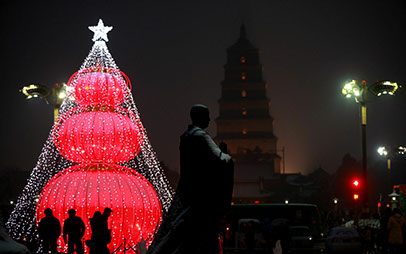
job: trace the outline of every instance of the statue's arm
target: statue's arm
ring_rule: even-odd
[[[201,137],[205,147],[206,147],[210,157],[213,157],[225,162],[229,162],[231,160],[231,156],[226,153],[222,152],[220,149],[210,136],[206,133],[204,133]]]

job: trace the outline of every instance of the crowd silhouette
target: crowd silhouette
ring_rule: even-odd
[[[108,219],[112,212],[111,208],[105,208],[103,213],[96,211],[90,220],[91,232],[92,230],[91,239],[86,240],[86,243],[89,248],[89,254],[109,254],[110,252],[107,246],[111,241],[111,229],[108,229]],[[63,234],[62,234],[64,242],[68,244],[68,253],[84,254],[83,237],[85,233],[86,227],[82,219],[78,216],[76,216],[76,212],[73,208],[68,211],[69,217],[63,222]],[[42,240],[42,247],[43,253],[57,253],[57,241],[61,234],[61,225],[59,220],[53,216],[53,211],[48,207],[44,212],[46,216],[40,220],[38,227],[40,239]]]

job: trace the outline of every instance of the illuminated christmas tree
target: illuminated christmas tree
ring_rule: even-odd
[[[108,223],[112,231],[112,241],[109,245],[110,251],[117,249],[125,242],[133,247],[144,238],[147,246],[151,243],[165,213],[169,207],[173,196],[173,192],[159,164],[140,119],[139,114],[131,94],[131,85],[127,76],[119,70],[107,48],[107,34],[113,27],[105,27],[100,19],[98,25],[88,28],[94,32],[94,45],[78,72],[72,75],[68,83],[68,95],[61,107],[59,117],[52,130],[35,167],[6,225],[10,235],[17,240],[38,243],[37,223],[44,215],[44,209],[50,207],[62,224],[67,217],[67,211],[72,208],[76,210],[78,216],[82,217],[87,227],[84,239],[90,239],[90,230],[89,219],[96,210],[102,211],[107,206],[114,211]],[[57,244],[63,249],[67,248],[60,237]]]

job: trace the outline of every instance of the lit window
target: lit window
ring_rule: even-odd
[[[246,59],[243,55],[240,59],[241,63],[245,63],[246,61]]]
[[[246,74],[247,73],[243,72],[241,74],[241,79],[244,80],[246,79]]]
[[[247,94],[246,90],[242,90],[241,92],[241,96],[244,97],[248,96],[247,95]]]

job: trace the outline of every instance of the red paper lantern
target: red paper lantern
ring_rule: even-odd
[[[122,108],[96,108],[87,109],[81,108],[75,108],[62,115],[54,127],[54,141],[57,148],[64,157],[72,161],[80,163],[97,162],[120,163],[125,162],[133,158],[139,152],[143,142],[143,136],[142,125],[135,115]]]
[[[37,225],[44,216],[44,209],[51,208],[55,217],[58,218],[62,227],[64,222],[68,217],[68,209],[76,209],[76,215],[82,218],[86,226],[85,240],[90,239],[91,233],[89,218],[93,217],[95,211],[102,211],[107,207],[114,210],[108,220],[109,227],[112,231],[112,241],[108,246],[111,252],[118,248],[124,241],[131,246],[135,246],[142,238],[150,245],[157,230],[162,220],[162,208],[157,193],[151,184],[139,173],[131,169],[112,164],[82,164],[66,169],[53,177],[45,186],[40,196],[36,212]],[[67,247],[63,241],[62,236],[58,239],[58,243],[65,251]]]
[[[70,91],[69,95],[81,106],[95,105],[100,104],[100,105],[117,106],[123,102],[129,95],[131,90],[131,85],[127,76],[119,70],[110,68],[100,67],[93,67],[81,70],[72,75],[72,76],[68,82],[68,86]]]

